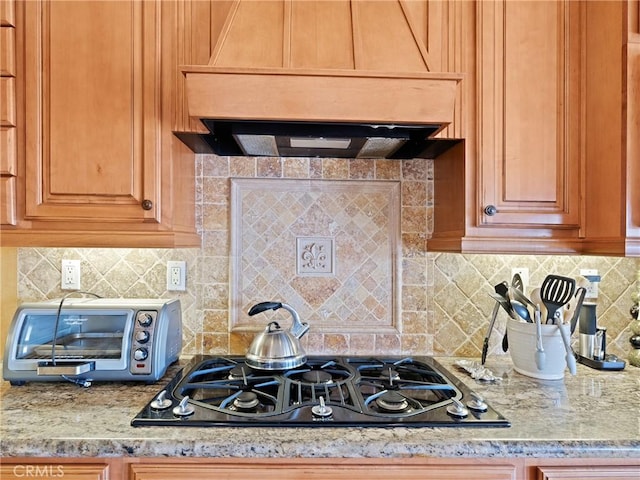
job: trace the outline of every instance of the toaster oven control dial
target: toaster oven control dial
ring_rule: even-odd
[[[148,351],[146,348],[142,347],[137,349],[136,349],[134,353],[134,359],[137,361],[142,361],[148,358]]]
[[[135,338],[138,343],[143,344],[148,342],[150,338],[150,333],[146,330],[140,330],[135,334]]]
[[[153,315],[147,312],[140,312],[138,316],[138,324],[144,327],[147,327],[151,325],[153,321]]]

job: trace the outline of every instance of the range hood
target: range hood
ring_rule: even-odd
[[[236,0],[226,5],[226,17],[208,65],[183,66],[189,117],[200,119],[209,133],[175,132],[180,139],[198,153],[213,152],[222,155],[296,157],[393,158],[434,158],[460,140],[435,137],[441,130],[453,121],[457,85],[463,76],[452,73],[434,73],[430,71],[432,60],[428,51],[428,3],[415,0]]]

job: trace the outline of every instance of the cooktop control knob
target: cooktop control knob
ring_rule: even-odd
[[[166,390],[162,390],[150,404],[151,408],[157,410],[163,410],[169,408],[173,403],[170,399],[166,398]]]
[[[467,407],[472,410],[480,412],[485,412],[488,410],[488,406],[481,395],[473,391],[469,394],[471,394],[472,399],[467,403]]]
[[[179,417],[185,417],[190,415],[194,413],[194,407],[189,404],[189,396],[185,396],[180,402],[178,406],[174,407],[173,414]]]
[[[320,395],[319,400],[319,405],[312,406],[312,412],[315,417],[319,417],[324,418],[332,416],[333,411],[331,407],[325,405],[324,397]]]
[[[135,340],[139,343],[143,344],[148,342],[150,338],[150,336],[149,332],[145,330],[142,330],[137,332],[135,336]]]
[[[146,327],[150,326],[153,320],[153,316],[149,313],[143,313],[145,312],[138,314],[138,322],[141,326]]]
[[[145,348],[139,348],[135,350],[134,355],[134,359],[137,361],[142,361],[147,359],[148,357],[148,350]]]
[[[455,398],[451,398],[452,403],[447,407],[447,412],[454,417],[458,417],[463,418],[468,416],[469,412],[467,408],[458,400]]]

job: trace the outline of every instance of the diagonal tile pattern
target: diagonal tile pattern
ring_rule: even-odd
[[[302,180],[233,179],[232,217],[237,220],[231,234],[233,247],[231,268],[235,271],[231,304],[239,307],[231,311],[231,330],[246,330],[246,326],[265,325],[264,317],[251,319],[245,313],[254,303],[266,300],[290,302],[289,298],[298,298],[296,309],[305,320],[315,325],[315,330],[325,332],[342,331],[397,332],[395,310],[396,288],[394,259],[398,241],[398,226],[394,221],[399,210],[399,182],[378,183],[351,181],[330,181],[308,188],[309,182]],[[299,240],[311,237],[332,239],[335,243],[335,272],[331,275],[309,277],[296,273]]]
[[[512,267],[528,267],[531,286],[539,286],[548,272],[577,277],[581,268],[597,268],[601,275],[598,322],[607,328],[610,352],[625,357],[629,350],[631,293],[637,288],[636,273],[640,268],[640,259],[599,257],[429,254],[425,248],[432,223],[433,191],[433,162],[423,160],[354,162],[344,159],[292,158],[288,159],[234,158],[196,155],[196,213],[202,241],[201,249],[104,249],[20,248],[18,256],[18,299],[24,301],[57,298],[68,292],[59,290],[61,259],[81,259],[83,289],[107,296],[181,298],[183,311],[185,353],[243,354],[254,335],[257,325],[247,324],[247,331],[231,331],[230,311],[244,311],[246,306],[232,298],[230,266],[236,259],[232,258],[231,232],[234,221],[243,220],[248,230],[243,233],[243,247],[252,252],[252,260],[241,267],[249,298],[258,299],[277,294],[293,305],[308,305],[311,330],[303,339],[304,348],[311,354],[429,354],[479,357],[493,303],[488,294],[496,283],[510,279]],[[295,236],[316,236],[321,229],[324,236],[336,238],[338,267],[349,272],[337,277],[296,278],[294,261],[282,262],[282,253],[295,249]],[[232,179],[268,179],[271,185],[296,179],[300,181],[342,182],[353,187],[331,195],[309,189],[303,193],[282,189],[271,192],[248,190],[243,202],[250,210],[231,214]],[[366,184],[400,184],[400,211],[386,208],[387,202],[369,198],[360,190]],[[166,292],[166,260],[187,260],[187,292]],[[499,344],[505,327],[504,313],[500,313],[491,342],[491,355],[503,354]],[[395,233],[399,239],[396,263],[390,265],[388,243],[393,218],[398,220]],[[399,289],[398,306],[389,307],[392,284]],[[394,275],[388,269],[397,265]]]

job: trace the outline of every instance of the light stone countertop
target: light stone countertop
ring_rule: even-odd
[[[180,366],[172,366],[164,379],[155,384],[94,383],[90,388],[82,388],[69,383],[32,383],[15,388],[5,381],[1,384],[0,456],[69,457],[86,456],[257,457],[399,457],[422,456],[450,457],[559,457],[640,458],[640,369],[629,365],[621,372],[597,371],[579,364],[577,376],[566,375],[562,381],[541,381],[515,373],[508,355],[488,359],[486,366],[503,379],[500,384],[480,384],[454,366],[455,358],[438,358],[439,362],[479,393],[513,424],[510,428],[411,428],[404,427],[374,428],[213,427],[209,428],[182,427],[130,427],[130,421],[164,385]]]

